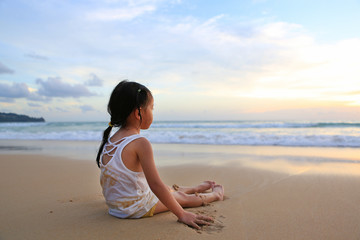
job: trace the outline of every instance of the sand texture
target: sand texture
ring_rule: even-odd
[[[360,239],[360,171],[358,162],[348,163],[333,163],[340,169],[352,169],[349,173],[342,171],[330,171],[323,173],[319,172],[320,164],[310,165],[305,163],[294,169],[287,167],[288,171],[277,171],[247,166],[246,164],[196,164],[164,165],[158,168],[165,184],[189,185],[210,179],[224,185],[226,198],[223,202],[217,202],[205,206],[189,210],[215,217],[215,225],[204,227],[199,232],[178,222],[175,216],[170,212],[157,215],[151,218],[132,220],[118,219],[108,215],[99,183],[99,171],[94,162],[87,160],[73,160],[55,156],[28,154],[0,154],[0,185],[1,189],[0,232],[0,239],[125,239],[303,239]],[[277,162],[278,168],[282,169],[286,163]],[[179,158],[185,159],[189,157],[183,154]],[[161,157],[170,157],[164,153]],[[217,160],[222,157],[218,153]]]

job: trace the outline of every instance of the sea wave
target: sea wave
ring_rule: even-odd
[[[161,133],[157,134],[149,133],[147,136],[151,142],[158,143],[167,143],[190,144],[205,144],[228,145],[269,146],[295,146],[318,147],[360,147],[360,137],[356,136],[326,135],[295,135],[259,134],[255,133],[237,134],[227,135],[229,134],[209,133],[205,134],[199,133],[186,133],[178,134],[174,133],[164,134]]]
[[[217,129],[218,128],[258,128],[256,129],[263,128],[345,128],[343,127],[349,128],[353,127],[358,128],[360,127],[360,122],[256,122],[258,121],[252,122],[246,122],[230,121],[228,122],[157,122],[151,127],[156,128],[213,128]]]
[[[237,145],[255,145],[286,146],[349,147],[356,148],[360,147],[360,123],[352,122],[293,122],[237,121],[189,122],[155,122],[150,129],[142,132],[152,143],[202,144]],[[101,141],[102,137],[102,132],[108,125],[103,122],[85,122],[59,123],[50,122],[46,123],[0,123],[0,139],[43,140],[88,141]]]
[[[279,121],[156,121],[152,124],[152,128],[193,128],[197,129],[206,128],[204,129],[211,128],[232,128],[236,129],[249,128],[360,128],[360,122],[315,122]],[[103,122],[31,122],[27,123],[0,123],[0,129],[4,127],[32,127],[36,126],[59,127],[87,127],[92,128],[96,127],[103,128],[107,127],[107,124]]]

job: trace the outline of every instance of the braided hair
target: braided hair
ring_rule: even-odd
[[[149,89],[142,85],[136,82],[131,82],[124,80],[119,83],[114,89],[110,97],[107,109],[111,117],[111,120],[107,129],[103,133],[102,143],[99,148],[97,155],[96,160],[98,167],[100,167],[100,157],[103,150],[104,146],[108,140],[110,134],[113,127],[126,127],[128,117],[135,108],[139,111],[140,119],[141,122],[142,118],[140,112],[140,108],[146,106],[149,100],[152,95]]]

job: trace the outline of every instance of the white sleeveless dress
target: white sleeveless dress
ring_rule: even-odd
[[[136,139],[144,137],[140,135],[132,135],[111,143],[110,138],[105,145],[100,160],[100,167],[101,171],[100,180],[106,202],[109,208],[109,214],[116,217],[123,218],[140,218],[150,211],[152,207],[156,205],[159,200],[150,189],[143,172],[136,172],[132,171],[125,166],[121,158],[122,152],[125,146]],[[104,154],[112,157],[110,161],[105,165],[102,162],[102,158]],[[111,152],[116,149],[112,155]],[[110,147],[108,150],[105,148]]]

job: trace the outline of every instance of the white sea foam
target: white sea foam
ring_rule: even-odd
[[[309,146],[332,147],[360,147],[360,123],[356,122],[297,122],[245,121],[241,121],[187,122],[172,122],[154,122],[150,129],[142,132],[151,142],[156,143],[202,144],[239,145],[260,145],[283,146]],[[51,123],[0,123],[0,139],[46,140],[58,140],[101,141],[102,136],[102,132],[108,125],[102,122],[81,122]]]

